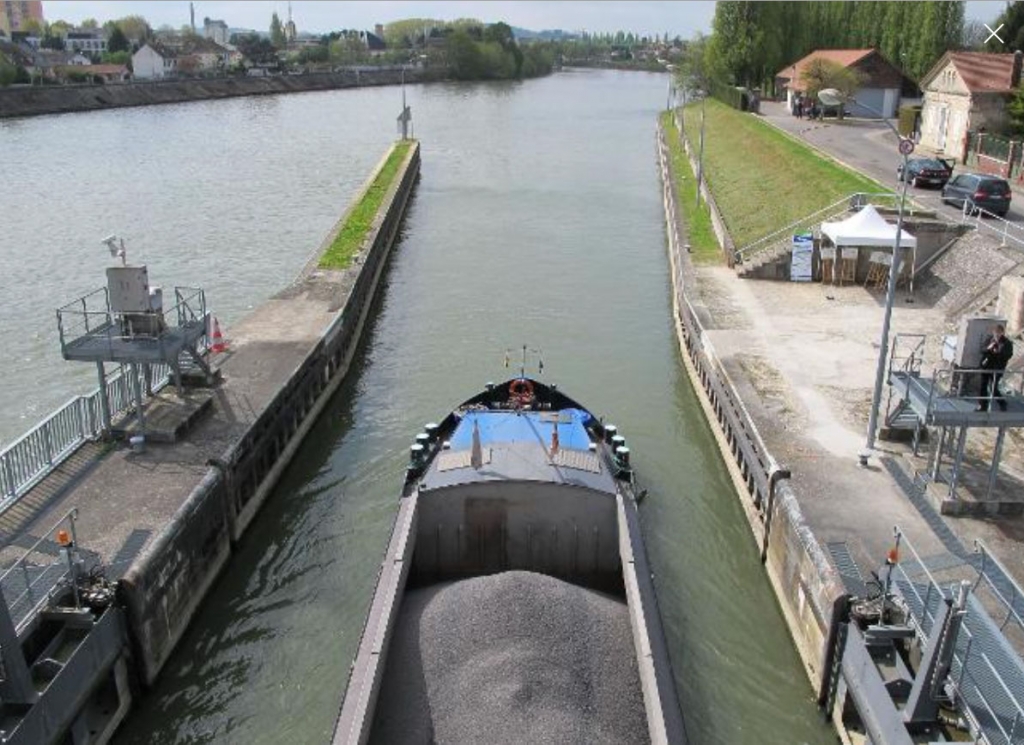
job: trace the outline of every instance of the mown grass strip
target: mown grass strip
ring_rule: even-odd
[[[662,112],[661,123],[665,134],[670,156],[670,167],[675,186],[678,206],[682,212],[686,225],[687,237],[691,250],[692,261],[697,264],[713,264],[723,262],[723,257],[713,229],[708,209],[703,201],[700,208],[696,208],[696,180],[670,112]]]
[[[741,112],[709,98],[706,105],[704,169],[707,182],[736,246],[740,248],[855,192],[887,192],[891,190],[822,156],[753,115]],[[692,144],[698,144],[700,128],[700,104],[691,104],[684,109],[684,128]]]
[[[355,207],[350,212],[346,221],[329,247],[320,258],[319,267],[329,269],[343,269],[349,266],[353,257],[359,250],[376,217],[381,204],[412,144],[410,141],[403,141],[396,144],[381,170]]]

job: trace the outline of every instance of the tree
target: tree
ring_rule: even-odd
[[[17,78],[17,67],[14,65],[8,62],[2,57],[0,57],[0,87],[6,87],[14,83]]]
[[[994,37],[989,38],[985,43],[985,50],[991,52],[1003,52],[1020,49],[1024,49],[1024,2],[1008,2],[1005,9],[995,21],[989,24],[995,30],[1002,23],[1003,27],[999,32],[999,36],[1004,40],[1005,44]]]
[[[115,22],[128,39],[134,42],[142,42],[149,38],[152,34],[152,30],[145,18],[139,15],[128,15]]]
[[[692,92],[699,90],[710,90],[715,76],[709,52],[709,38],[699,33],[686,44],[676,71],[676,77],[679,84],[685,91]]]
[[[272,45],[277,48],[283,48],[286,44],[286,38],[283,27],[276,11],[272,15],[270,27],[270,40]]]
[[[1024,89],[1018,88],[1013,95],[1007,102],[1008,128],[1010,134],[1018,137],[1024,134]]]
[[[41,37],[45,36],[43,26],[40,21],[34,18],[22,19],[20,30],[28,33],[32,36]]]
[[[56,20],[49,24],[49,35],[61,37],[62,38],[66,38],[68,32],[73,29],[73,25],[63,20]]]
[[[131,52],[123,49],[122,51],[106,52],[101,55],[101,62],[105,64],[129,65],[131,58]]]
[[[449,36],[446,43],[449,63],[449,71],[452,77],[458,80],[480,79],[483,66],[482,56],[476,44],[466,31],[459,30]]]
[[[99,28],[99,24],[95,18],[88,18],[83,20],[81,24],[82,28],[95,30]]]
[[[277,61],[276,52],[271,42],[255,33],[234,36],[234,43],[241,54],[252,62],[258,64],[269,64]]]
[[[850,98],[864,83],[866,78],[861,72],[841,65],[831,60],[816,58],[807,65],[802,74],[802,82],[806,94],[815,99],[820,91],[826,89],[836,89],[842,98]],[[844,105],[840,104],[838,108],[838,118],[842,120],[844,112]]]
[[[60,35],[45,35],[39,45],[44,48],[61,51],[65,49],[65,41]]]
[[[110,34],[107,41],[107,50],[110,52],[126,52],[130,50],[130,43],[128,38],[121,28],[115,25]]]
[[[984,51],[984,45],[989,33],[984,24],[980,21],[973,19],[965,22],[960,42],[958,46],[963,49],[971,51]]]

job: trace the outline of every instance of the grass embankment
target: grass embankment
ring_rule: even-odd
[[[713,230],[709,213],[703,201],[700,208],[696,208],[696,180],[670,112],[662,112],[661,123],[665,134],[670,156],[670,166],[676,190],[678,208],[682,211],[687,233],[686,239],[691,246],[692,260],[698,264],[714,264],[722,261],[722,255]]]
[[[751,114],[741,112],[709,98],[706,103],[704,157],[705,177],[735,245],[740,248],[837,201],[855,192],[887,192],[891,190],[826,158]],[[699,142],[700,122],[700,104],[690,104],[684,111],[684,129],[694,147]]]
[[[384,165],[372,183],[349,213],[345,222],[332,243],[320,258],[319,267],[329,269],[343,269],[349,266],[353,257],[359,250],[376,217],[381,204],[412,144],[412,141],[400,141],[394,146]]]

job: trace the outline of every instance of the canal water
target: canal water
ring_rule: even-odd
[[[318,743],[329,739],[395,511],[408,446],[416,431],[491,380],[504,379],[504,349],[530,345],[530,373],[543,355],[544,377],[618,425],[629,441],[647,496],[642,515],[690,738],[694,744],[831,743],[835,738],[821,721],[717,450],[679,359],[673,332],[654,131],[668,82],[663,75],[586,70],[521,83],[437,85],[408,89],[423,156],[422,175],[359,362],[314,429],[151,692],[120,731],[117,743]],[[0,130],[0,137],[42,150],[80,125],[80,141],[102,139],[106,148],[68,152],[74,172],[103,180],[122,199],[151,200],[141,214],[113,197],[100,216],[78,205],[53,205],[53,231],[84,254],[79,284],[100,275],[103,231],[123,231],[159,280],[203,284],[229,321],[291,278],[391,139],[400,99],[394,88],[294,95],[29,120]],[[36,219],[27,203],[16,221]],[[66,278],[54,285],[66,294],[75,283]],[[21,238],[38,235],[22,225]]]

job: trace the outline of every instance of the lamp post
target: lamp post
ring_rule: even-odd
[[[899,151],[903,156],[902,184],[895,238],[886,296],[873,395],[869,419],[865,450],[859,456],[859,461],[862,466],[867,464],[868,458],[875,445],[875,437],[882,390],[884,383],[890,325],[900,264],[900,247],[908,182],[908,158],[914,147],[912,139],[902,137],[899,132],[886,118],[883,113],[850,97],[845,96],[835,89],[824,89],[818,92],[818,99],[826,106],[837,106],[847,102],[852,102],[878,115],[899,140]]]
[[[701,120],[699,141],[698,167],[696,189],[696,207],[699,208],[701,196],[701,188],[703,173],[703,157],[705,133],[705,104],[707,92],[702,89],[698,89],[695,94],[701,97]]]

